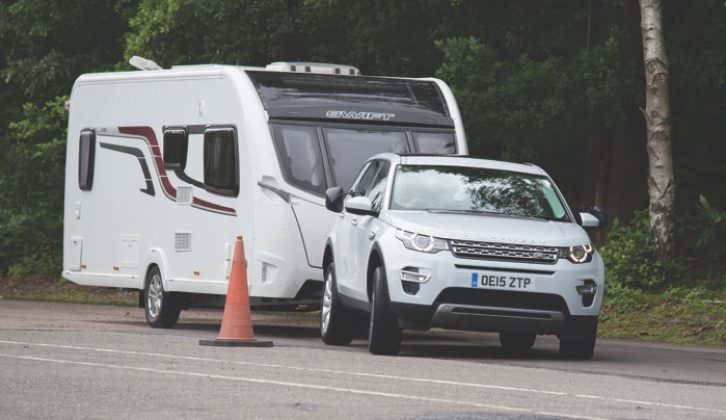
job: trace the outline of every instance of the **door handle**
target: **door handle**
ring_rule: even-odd
[[[369,231],[368,236],[369,240],[373,240],[376,237],[377,233],[373,231]]]
[[[351,218],[351,224],[353,225],[357,225],[358,220],[356,219],[358,218]]]

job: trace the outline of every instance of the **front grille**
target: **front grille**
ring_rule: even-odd
[[[437,296],[435,307],[439,304],[446,303],[451,304],[484,306],[515,309],[522,309],[539,310],[560,312],[568,315],[569,311],[566,303],[562,297],[554,294],[531,292],[521,292],[501,290],[465,288],[446,288]]]
[[[529,263],[550,264],[556,263],[559,255],[559,249],[555,247],[503,243],[451,240],[450,245],[454,255],[461,258],[471,258],[491,260]]]

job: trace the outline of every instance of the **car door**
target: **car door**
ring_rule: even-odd
[[[359,231],[356,228],[360,216],[348,212],[344,209],[339,215],[341,219],[336,226],[336,243],[337,253],[334,255],[336,267],[336,278],[339,292],[350,297],[355,297],[354,288],[354,280],[356,268],[356,264],[353,260],[353,255],[355,250],[350,247],[355,241],[353,237]],[[346,198],[357,196],[364,195],[377,172],[379,162],[373,161],[366,165],[352,186],[350,191]]]
[[[380,226],[381,222],[377,216],[363,215],[356,220],[351,238],[351,256],[350,260],[353,265],[353,285],[355,296],[363,300],[367,300],[367,278],[368,260],[371,249],[382,226]],[[379,213],[386,192],[386,188],[390,163],[386,161],[378,161],[377,170],[375,175],[364,193],[371,201],[373,210]]]

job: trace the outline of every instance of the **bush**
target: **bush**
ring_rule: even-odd
[[[618,219],[614,220],[606,239],[606,245],[601,248],[600,252],[605,262],[606,270],[606,280],[613,288],[615,285],[644,290],[665,287],[668,283],[668,276],[677,272],[678,266],[673,262],[664,262],[657,259],[652,253],[648,245],[649,226],[647,210],[641,210],[636,212],[633,220],[627,225],[621,225]]]
[[[700,259],[707,259],[713,261],[722,261],[726,254],[726,213],[711,205],[703,195],[699,195],[699,200],[694,209],[685,213],[677,218],[676,229],[680,254],[687,255]]]

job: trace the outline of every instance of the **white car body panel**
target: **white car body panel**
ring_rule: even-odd
[[[508,306],[511,310],[543,317],[558,313],[562,316],[554,320],[565,322],[574,317],[597,317],[601,308],[604,290],[604,263],[595,249],[589,262],[576,263],[559,256],[554,263],[537,263],[521,260],[503,260],[456,256],[450,248],[433,254],[407,249],[395,233],[401,230],[448,240],[470,241],[530,247],[538,249],[555,247],[563,251],[573,246],[590,244],[590,240],[584,229],[573,221],[573,214],[562,200],[569,220],[556,221],[516,216],[452,213],[433,211],[393,210],[389,208],[397,165],[422,164],[476,167],[524,173],[546,177],[546,172],[535,166],[468,158],[409,156],[382,154],[370,159],[391,162],[383,208],[377,216],[363,216],[344,211],[338,215],[328,240],[331,261],[335,261],[338,292],[347,305],[365,310],[371,303],[367,291],[370,275],[369,263],[376,252],[385,268],[391,305],[397,308],[399,319],[407,320],[407,310],[413,308],[434,314],[445,291],[451,289],[463,294],[471,294],[490,289],[513,294],[514,300],[531,292],[539,298],[562,302],[558,308],[526,307]],[[420,283],[415,293],[405,291],[401,273],[412,269],[429,276],[425,282]],[[492,288],[481,281],[482,275],[504,277],[509,285],[526,280],[533,286],[524,290],[512,287]],[[589,303],[576,288],[590,282],[596,284],[596,291]],[[562,324],[551,327],[530,327],[541,333],[556,333]],[[437,326],[437,314],[424,320],[424,327]],[[480,304],[482,310],[503,310],[494,303]],[[596,226],[598,222],[594,217],[587,224]],[[483,328],[492,331],[498,330],[490,324]],[[460,304],[466,310],[476,304]],[[356,225],[351,228],[351,220],[356,220]]]

